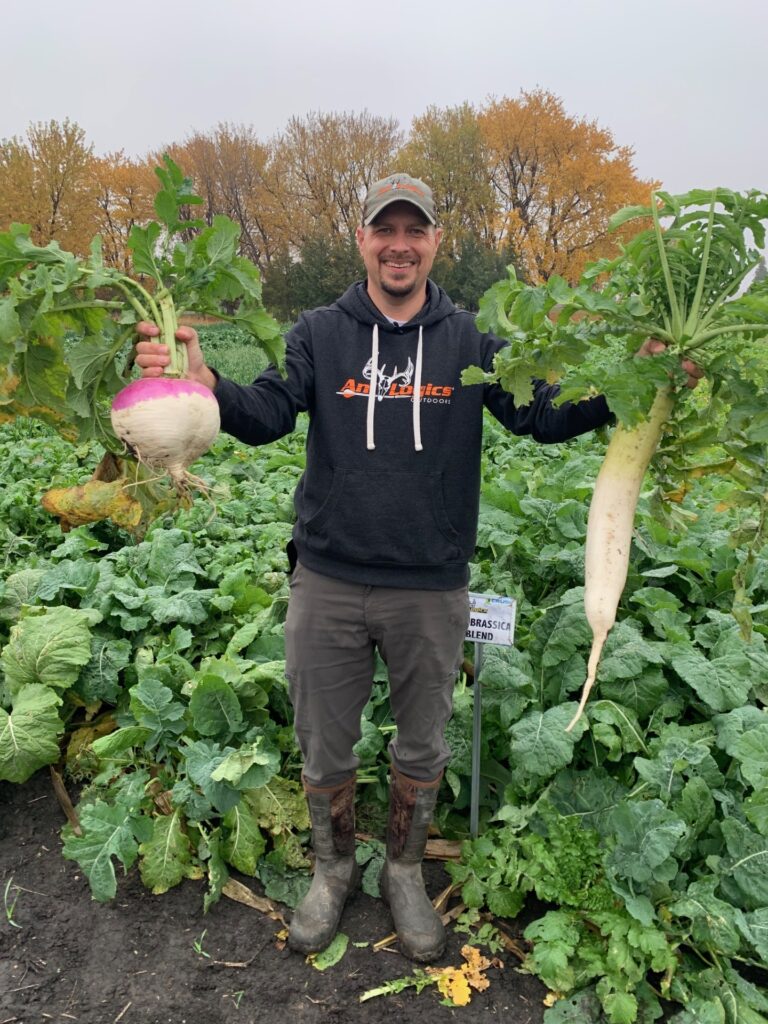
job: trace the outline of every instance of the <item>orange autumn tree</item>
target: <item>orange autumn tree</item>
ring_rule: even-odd
[[[32,241],[43,246],[55,238],[64,249],[84,256],[96,229],[96,210],[92,175],[93,147],[86,143],[84,130],[66,118],[63,122],[52,121],[29,124],[26,138],[16,137],[0,140],[0,231],[14,222],[30,224]]]
[[[133,225],[141,226],[154,216],[154,195],[157,189],[157,179],[149,162],[132,160],[119,151],[102,158],[93,158],[91,169],[96,217],[96,230],[101,236],[104,261],[109,265],[126,273],[131,273],[131,258],[127,243]]]
[[[222,122],[207,132],[196,131],[183,142],[166,148],[172,157],[194,181],[197,192],[204,200],[203,206],[196,212],[210,224],[215,215],[223,214],[231,218],[240,228],[239,253],[252,261],[264,273],[285,235],[279,200],[275,193],[272,144],[259,140],[253,127]]]
[[[591,121],[567,115],[561,99],[549,92],[539,89],[522,93],[518,99],[503,99],[489,103],[478,116],[489,159],[489,172],[497,197],[500,234],[517,255],[521,270],[531,283],[539,283],[558,273],[573,283],[589,261],[616,254],[619,234],[607,234],[609,216],[623,206],[647,203],[652,188],[659,183],[639,179],[632,164],[633,149],[617,145],[610,131]]]

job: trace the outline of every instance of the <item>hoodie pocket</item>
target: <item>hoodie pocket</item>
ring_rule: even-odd
[[[308,547],[317,553],[350,561],[372,564],[429,566],[464,560],[468,557],[461,550],[459,535],[450,521],[445,507],[442,473],[377,472],[373,474],[336,468],[328,496],[320,508],[305,524]]]

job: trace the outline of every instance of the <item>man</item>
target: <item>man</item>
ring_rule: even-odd
[[[474,549],[478,512],[483,411],[486,407],[510,430],[546,442],[564,441],[608,422],[610,412],[603,398],[553,408],[556,389],[538,381],[532,405],[520,409],[498,385],[461,387],[460,372],[472,363],[490,370],[502,340],[478,331],[473,316],[458,309],[428,277],[441,240],[432,192],[422,181],[396,173],[372,185],[366,196],[356,240],[368,275],[332,305],[304,313],[287,337],[287,380],[269,369],[248,387],[222,379],[205,364],[194,330],[183,328],[177,333],[189,349],[189,376],[212,389],[219,402],[223,429],[248,444],[265,444],[293,430],[298,412],[309,411],[306,470],[296,491],[295,566],[286,625],[286,671],[304,765],[303,780],[311,817],[316,866],[309,894],[293,915],[289,944],[305,953],[325,948],[335,934],[345,901],[358,883],[354,836],[355,742],[360,738],[361,714],[370,694],[376,649],[388,666],[391,705],[398,732],[389,749],[392,766],[386,860],[381,883],[405,954],[426,963],[442,954],[446,933],[425,892],[420,866],[443,772],[450,755],[444,737],[468,619],[468,564]],[[146,339],[137,345],[137,362],[146,376],[159,375],[169,360],[163,348]],[[148,339],[159,332],[144,323],[138,329]]]

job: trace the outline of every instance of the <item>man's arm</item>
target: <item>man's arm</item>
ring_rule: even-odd
[[[503,390],[498,384],[485,385],[485,404],[496,418],[513,433],[523,435],[530,434],[534,439],[543,443],[553,443],[568,440],[611,422],[613,417],[603,396],[597,396],[577,403],[567,402],[556,408],[552,403],[559,393],[558,385],[548,385],[542,381],[535,381],[533,402],[523,407],[516,407],[511,395]],[[637,351],[636,356],[643,358],[660,354],[667,348],[664,343],[656,339],[647,339]],[[689,360],[684,360],[681,365],[687,376],[686,387],[694,389],[703,375],[703,370]]]

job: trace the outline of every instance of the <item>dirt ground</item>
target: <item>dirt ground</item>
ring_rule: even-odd
[[[76,864],[62,858],[59,831],[64,818],[46,770],[22,786],[0,783],[0,894],[18,898],[8,920],[8,898],[0,900],[0,1024],[69,1024],[266,1024],[332,1022],[412,1021],[418,1019],[425,1024],[457,1019],[470,1024],[495,1015],[507,1024],[541,1024],[545,991],[534,978],[518,973],[513,955],[501,955],[505,968],[489,970],[490,988],[473,996],[470,1006],[444,1007],[436,987],[358,1002],[360,994],[386,981],[411,974],[414,966],[394,949],[376,952],[352,944],[379,940],[391,930],[391,917],[383,904],[360,893],[347,907],[341,928],[352,940],[339,964],[321,973],[298,955],[279,947],[275,936],[281,925],[254,910],[225,897],[204,916],[202,884],[189,882],[160,897],[144,890],[135,869],[120,879],[116,900],[106,905],[95,903]],[[467,936],[453,933],[440,965],[461,965],[460,949]],[[431,896],[441,890],[447,877],[435,862],[425,871]],[[240,879],[258,892],[257,882]]]

